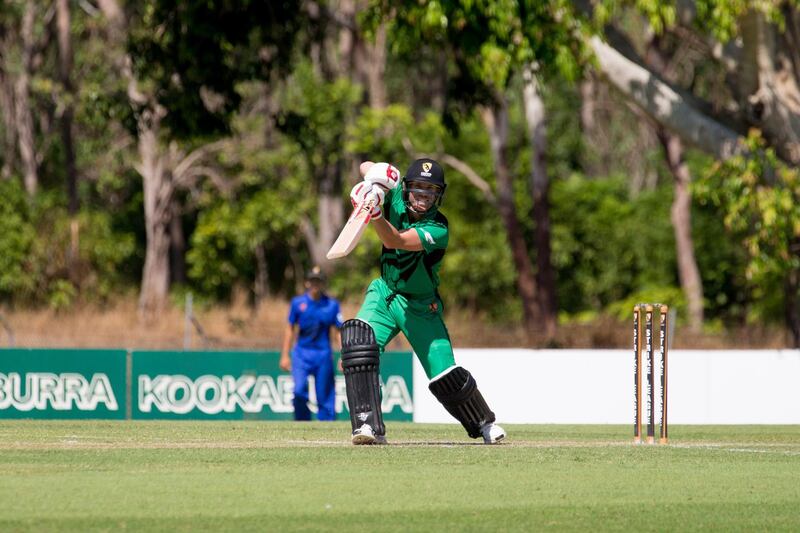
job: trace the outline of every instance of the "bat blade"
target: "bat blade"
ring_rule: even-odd
[[[360,205],[356,207],[344,227],[326,255],[327,259],[334,259],[343,257],[347,255],[353,250],[367,226],[371,218],[371,212],[377,201],[377,197],[370,193]]]

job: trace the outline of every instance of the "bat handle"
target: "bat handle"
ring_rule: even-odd
[[[372,211],[375,206],[378,202],[378,195],[373,192],[369,192],[365,198],[362,208],[367,211],[367,216],[364,221],[365,224],[367,224],[371,221],[372,217]]]
[[[371,191],[371,192],[367,194],[362,205],[362,209],[367,209],[369,213],[369,217],[367,220],[368,223],[371,219],[372,211],[374,207],[378,204],[379,200],[379,195],[375,192]]]
[[[373,191],[371,191],[366,197],[366,202],[364,202],[372,208],[378,203],[378,198],[379,198],[377,193]]]

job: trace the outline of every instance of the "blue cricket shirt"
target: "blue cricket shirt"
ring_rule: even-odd
[[[318,300],[314,300],[309,294],[305,293],[292,299],[288,320],[290,324],[299,326],[297,347],[303,349],[331,351],[329,334],[330,326],[342,327],[343,321],[338,300],[323,293]]]

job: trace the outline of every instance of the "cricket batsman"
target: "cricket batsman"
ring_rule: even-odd
[[[506,432],[495,423],[495,414],[490,410],[470,372],[455,363],[451,342],[443,318],[443,305],[438,293],[439,271],[448,243],[448,221],[439,210],[446,187],[443,169],[435,160],[425,158],[416,160],[411,164],[401,182],[398,170],[388,163],[363,162],[359,168],[364,179],[351,190],[351,202],[359,206],[370,193],[378,197],[371,215],[371,224],[383,244],[380,260],[381,276],[369,284],[364,301],[355,319],[347,320],[342,327],[342,364],[351,419],[353,445],[386,443],[382,416],[379,379],[379,358],[386,345],[401,331],[408,340],[430,380],[429,388],[450,414],[462,424],[471,438],[481,438],[489,445],[505,438]]]

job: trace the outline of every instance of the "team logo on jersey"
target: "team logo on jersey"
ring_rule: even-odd
[[[433,245],[435,244],[435,240],[434,239],[430,233],[424,230],[422,230],[423,235],[425,239],[429,244]]]
[[[430,162],[424,162],[422,165],[422,167],[425,172],[429,172],[432,166],[432,163]]]
[[[299,311],[304,313],[307,308],[307,303],[303,302],[299,305]]]

